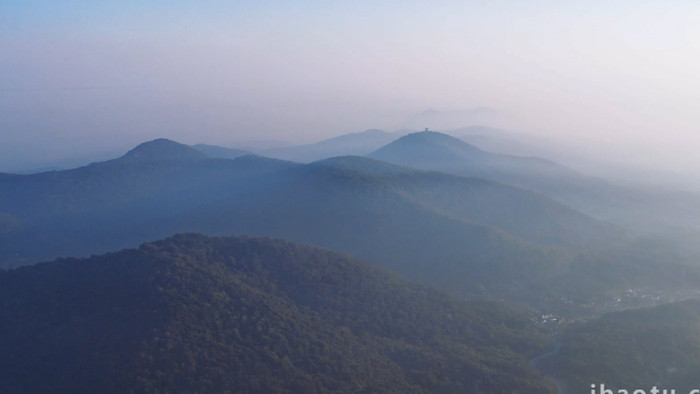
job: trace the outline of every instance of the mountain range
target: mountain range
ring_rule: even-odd
[[[0,178],[1,255],[7,268],[62,256],[82,256],[132,246],[144,240],[155,240],[177,232],[194,231],[217,235],[238,234],[274,236],[345,252],[426,283],[438,284],[464,295],[484,288],[512,292],[556,274],[571,254],[581,249],[625,241],[626,234],[613,226],[588,217],[536,193],[480,179],[467,178],[411,169],[360,157],[339,157],[306,165],[247,155],[232,160],[211,158],[192,148],[163,138],[140,145],[118,159],[70,170],[31,175],[6,175]]]
[[[254,155],[246,151],[205,145],[187,146],[164,138],[143,143],[118,158],[68,170],[25,175],[0,173],[0,350],[0,392],[508,392],[519,393],[590,392],[592,381],[617,388],[655,384],[691,390],[696,384],[698,301],[674,302],[698,296],[700,267],[681,249],[671,249],[667,241],[638,236],[643,232],[623,220],[613,224],[593,217],[619,206],[618,218],[636,210],[650,217],[658,197],[693,220],[692,195],[685,204],[588,178],[552,161],[490,153],[441,132],[417,132],[380,144],[386,133],[370,131],[336,140],[313,153],[325,158],[304,164]],[[354,142],[368,156],[326,156],[330,151]],[[567,192],[578,209],[566,206]],[[287,239],[234,237],[230,234]]]
[[[485,151],[447,134],[435,132],[418,132],[406,135],[371,153],[368,157],[414,168],[437,171],[469,177],[479,177],[504,183],[541,193],[559,202],[596,218],[617,224],[642,237],[664,239],[677,250],[683,249],[695,255],[700,252],[697,246],[698,224],[695,219],[700,215],[700,194],[675,190],[667,190],[649,186],[615,184],[600,178],[585,176],[555,162],[539,158],[498,154]]]
[[[163,138],[142,144],[120,158],[75,169],[31,175],[0,175],[0,254],[3,267],[19,266],[63,256],[83,256],[115,250],[189,231],[215,235],[242,234],[277,237],[342,252],[461,296],[509,297],[537,305],[575,290],[581,298],[595,295],[578,287],[564,288],[560,283],[578,283],[576,275],[590,272],[589,266],[597,266],[607,275],[599,284],[610,287],[605,294],[623,291],[622,284],[648,283],[647,277],[665,278],[656,286],[666,288],[680,285],[674,276],[665,275],[667,265],[650,270],[638,253],[611,253],[606,250],[637,248],[633,237],[621,229],[582,214],[540,194],[491,181],[420,170],[361,157],[340,157],[304,164],[248,155],[232,159],[215,159],[193,148]],[[695,268],[690,267],[684,286],[694,284]],[[611,260],[609,255],[626,257],[607,266],[595,262]],[[640,272],[638,281],[620,281],[632,272]],[[669,261],[675,273],[685,266]]]

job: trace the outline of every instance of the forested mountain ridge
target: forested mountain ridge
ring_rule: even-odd
[[[66,259],[0,272],[0,364],[0,392],[131,392],[230,392],[475,392],[554,393],[554,389],[526,360],[548,346],[543,334],[532,325],[527,316],[496,303],[458,301],[443,294],[334,253],[275,240],[243,238],[210,238],[195,234],[177,236],[129,250],[83,259]]]

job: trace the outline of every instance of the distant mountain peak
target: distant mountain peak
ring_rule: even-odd
[[[443,133],[426,130],[409,134],[402,137],[372,153],[368,156],[377,159],[388,159],[395,154],[399,154],[414,155],[422,157],[426,155],[436,158],[445,158],[444,155],[482,155],[487,153],[457,138]],[[390,157],[386,157],[387,153]]]
[[[443,133],[431,131],[421,131],[406,135],[394,141],[367,155],[371,158],[395,164],[428,170],[456,173],[453,170],[462,166],[468,166],[471,171],[464,173],[468,176],[476,176],[485,177],[475,170],[485,166],[494,155],[484,151],[455,137]],[[459,176],[465,174],[460,172]]]
[[[189,146],[164,138],[157,139],[145,142],[137,146],[125,154],[122,158],[132,160],[189,160],[202,159],[207,157],[207,155]]]

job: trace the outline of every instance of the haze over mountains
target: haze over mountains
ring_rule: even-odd
[[[343,251],[429,283],[453,282],[450,287],[461,293],[474,293],[479,282],[506,292],[516,280],[522,287],[547,272],[552,273],[574,250],[625,238],[623,232],[533,193],[487,181],[419,171],[359,157],[342,157],[304,165],[252,156],[232,160],[212,159],[189,147],[166,140],[156,140],[137,147],[119,159],[67,171],[24,176],[11,175],[2,180],[3,231],[2,254],[6,265],[21,265],[58,256],[86,255],[130,246],[142,240],[158,239],[174,232],[199,231],[211,234],[246,234],[269,235]],[[512,265],[511,256],[518,256],[519,265]],[[432,270],[435,264],[446,267],[442,270]]]
[[[542,193],[556,200],[595,217],[622,225],[643,236],[664,237],[669,234],[688,247],[692,244],[689,240],[696,235],[699,222],[695,219],[700,216],[700,195],[676,190],[657,190],[651,186],[641,186],[617,185],[601,178],[584,176],[557,163],[539,158],[497,154],[484,151],[455,137],[435,132],[418,132],[404,136],[368,155],[370,157],[398,164],[466,176],[482,177],[517,186]]]
[[[693,240],[700,234],[700,222],[694,218],[700,217],[700,194],[678,186],[674,175],[642,169],[617,168],[614,164],[601,162],[601,157],[592,156],[587,158],[580,150],[562,143],[530,135],[511,132],[486,126],[471,126],[448,130],[449,134],[402,131],[389,133],[373,130],[345,135],[321,141],[315,144],[284,148],[278,151],[262,150],[259,154],[280,153],[279,157],[305,162],[343,155],[367,154],[371,157],[387,154],[384,160],[417,168],[442,171],[459,175],[483,177],[539,192],[592,216],[621,225],[641,236],[666,239],[673,247],[700,254],[700,249]],[[574,171],[551,158],[573,165],[583,171]],[[509,154],[492,153],[491,150],[505,152]],[[602,174],[602,178],[587,174]],[[480,149],[475,146],[483,146],[491,149]]]
[[[432,284],[461,295],[506,295],[510,297],[538,297],[555,283],[576,281],[562,276],[573,273],[572,266],[598,257],[576,258],[582,251],[606,253],[606,248],[638,248],[629,231],[587,216],[539,194],[492,181],[417,170],[357,156],[336,157],[305,165],[250,155],[229,159],[213,159],[197,149],[161,138],[138,146],[120,158],[72,170],[30,175],[6,175],[0,180],[2,229],[0,251],[6,268],[64,256],[82,256],[132,246],[142,241],[162,238],[177,232],[195,231],[214,235],[243,234],[273,236],[344,252],[393,270],[409,278]],[[425,148],[444,163],[463,158],[464,149],[485,160],[475,163],[475,169],[489,174],[491,164],[503,166],[502,156],[489,154],[448,136],[424,132],[402,137],[377,152],[389,152],[399,146],[401,154],[412,153],[402,148]],[[555,164],[534,159],[535,165],[569,173]],[[615,262],[633,271],[639,259]],[[658,282],[659,289],[678,284],[671,278]],[[427,163],[432,158],[413,152],[417,161]],[[609,270],[613,278],[626,274],[613,268]],[[623,291],[617,285],[610,291]],[[519,170],[531,173],[531,167]],[[432,144],[436,137],[442,144]],[[643,264],[637,269],[648,270]]]
[[[458,139],[442,133],[426,131],[409,134],[369,154],[368,157],[398,164],[421,168],[497,180],[507,183],[520,185],[532,189],[543,189],[550,180],[563,179],[573,183],[580,180],[578,174],[559,164],[539,158],[513,156],[490,153],[477,148]]]
[[[195,149],[205,154],[210,157],[215,158],[234,159],[238,157],[252,154],[252,152],[246,150],[229,148],[222,147],[214,145],[201,144],[198,144],[191,146]]]
[[[700,55],[700,1],[206,1],[0,1],[0,393],[291,393],[662,394],[700,393],[700,186]]]
[[[316,143],[304,145],[281,148],[262,150],[258,152],[265,156],[298,162],[307,163],[337,156],[352,155],[358,155],[363,156],[392,141],[405,133],[399,132],[391,133],[381,130],[373,129],[357,133],[347,134],[332,138],[323,140]]]
[[[216,366],[227,365],[247,375],[245,390],[380,391],[389,386],[398,390],[462,392],[469,391],[557,392],[552,384],[523,360],[551,352],[541,333],[548,331],[562,341],[562,350],[613,345],[576,332],[592,326],[573,326],[570,339],[562,338],[550,322],[596,318],[603,313],[676,301],[696,296],[700,285],[700,267],[691,253],[624,220],[637,209],[654,206],[654,192],[639,193],[601,179],[589,178],[551,160],[491,153],[444,133],[422,131],[399,136],[373,130],[279,152],[304,163],[254,155],[244,150],[202,144],[189,146],[165,138],[144,142],[117,158],[73,169],[26,175],[0,173],[0,281],[7,281],[2,312],[13,335],[3,344],[14,350],[3,361],[8,370],[34,362],[30,357],[66,360],[69,346],[79,345],[79,364],[42,366],[38,373],[51,377],[46,383],[73,390],[64,377],[76,372],[79,382],[110,367],[115,359],[138,359],[133,369],[119,369],[92,384],[96,389],[123,380],[123,386],[148,391],[177,381],[185,387],[208,387],[217,392],[235,385],[232,376],[222,376]],[[323,253],[279,241],[212,239],[197,235],[180,236],[130,251],[82,260],[62,260],[31,266],[60,257],[84,257],[101,254],[188,232],[217,236],[244,235],[273,237],[341,252],[460,298],[480,299],[466,313],[488,331],[492,323],[486,309],[494,308],[502,322],[519,321],[513,331],[475,335],[501,339],[479,343],[486,352],[464,350],[475,344],[456,337],[427,341],[425,332],[456,332],[444,315],[412,317],[437,324],[397,345],[394,337],[365,332],[371,325],[353,328],[345,319],[372,320],[366,308],[378,313],[383,311],[358,300],[362,282],[376,283],[371,270],[355,278],[346,272],[336,274],[354,284],[289,271],[282,265],[262,269],[253,259],[244,276],[226,261],[248,261],[250,248],[277,254],[278,264],[305,264]],[[74,303],[97,285],[87,277],[114,277],[122,287],[140,289],[148,308],[166,305],[169,314],[152,316],[119,297],[117,289],[87,306]],[[588,372],[600,367],[594,358],[577,353],[552,354],[533,365],[579,386]],[[42,387],[35,375],[9,371],[8,389]],[[319,310],[334,310],[328,299],[334,291],[347,288],[334,302],[346,304],[316,330],[298,328],[317,325]],[[42,320],[42,296],[60,295],[51,323]],[[143,325],[118,325],[104,343],[95,332],[125,317]],[[251,318],[266,322],[268,330],[283,334],[256,336],[253,325],[239,325]],[[202,315],[210,325],[235,327],[241,338],[199,326]],[[394,333],[409,322],[399,317],[383,325],[383,333]],[[342,360],[327,367],[308,354],[309,345],[325,358]],[[518,317],[506,304],[550,318]],[[344,257],[324,255],[314,270],[329,269],[328,262]],[[37,334],[44,338],[28,356],[21,354]],[[88,353],[94,347],[121,350],[98,357]],[[516,348],[502,341],[516,332],[523,347]],[[393,295],[405,291],[383,282],[376,285]],[[617,215],[601,221],[602,211],[622,206]],[[269,365],[282,366],[285,378],[272,377]],[[298,298],[290,297],[300,283],[310,289]],[[639,366],[630,365],[626,376],[643,376]],[[425,305],[424,291],[406,305]],[[501,356],[488,354],[500,346],[496,353],[517,360],[506,366]],[[548,364],[556,357],[565,357],[559,370]],[[236,307],[245,311],[233,321],[227,317]],[[141,273],[152,279],[147,283],[130,281]],[[97,309],[116,304],[106,315],[98,315]],[[273,347],[280,343],[300,343],[299,347]],[[311,289],[326,298],[299,306],[317,296]],[[485,306],[484,300],[499,300],[499,306]],[[247,371],[241,360],[260,366]],[[184,378],[185,371],[198,371],[195,378]],[[235,291],[238,299],[217,298]],[[271,276],[287,272],[294,280]],[[207,331],[202,338],[185,333]],[[174,291],[158,293],[167,283]],[[32,296],[31,289],[51,289]],[[643,216],[638,223],[654,223]],[[673,208],[688,214],[684,205]],[[349,356],[347,348],[361,349]],[[511,390],[520,383],[528,389]],[[160,335],[175,330],[178,336]],[[54,277],[69,281],[52,283]]]

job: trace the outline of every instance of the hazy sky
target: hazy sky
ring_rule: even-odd
[[[18,168],[35,160],[67,156],[71,151],[108,150],[111,146],[126,147],[161,135],[187,143],[205,142],[231,145],[242,140],[279,139],[305,142],[369,128],[398,129],[413,115],[430,108],[449,112],[487,106],[500,114],[490,125],[542,135],[562,136],[634,146],[653,159],[695,169],[700,144],[700,0],[612,1],[381,1],[323,2],[301,1],[60,1],[4,0],[0,4],[0,170]]]

